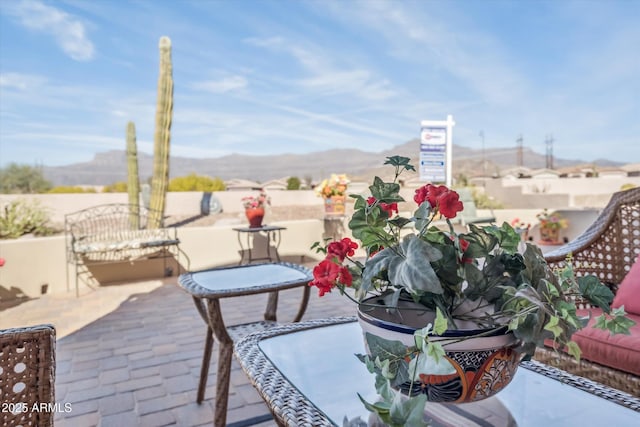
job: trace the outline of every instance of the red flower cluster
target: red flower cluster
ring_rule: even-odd
[[[419,205],[427,200],[432,208],[437,208],[440,214],[450,219],[455,217],[457,213],[463,210],[463,204],[459,199],[459,194],[443,185],[437,186],[432,184],[428,184],[415,190],[414,201]]]
[[[322,296],[336,286],[340,284],[346,286],[351,286],[353,280],[352,275],[348,268],[340,264],[346,257],[354,255],[358,245],[347,237],[339,241],[333,242],[328,245],[326,258],[322,261],[314,268],[313,273],[314,278],[309,284],[309,286],[316,286],[319,291],[319,296]]]
[[[382,210],[388,213],[390,217],[393,216],[394,210],[396,214],[397,213],[399,212],[398,208],[398,204],[396,202],[389,204],[380,201],[379,205]],[[374,204],[377,200],[376,198],[371,196],[367,200],[368,205],[370,206]]]

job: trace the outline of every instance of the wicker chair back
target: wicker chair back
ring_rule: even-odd
[[[565,263],[568,253],[572,254],[574,267],[578,275],[594,274],[602,281],[610,284],[616,290],[640,253],[640,188],[633,188],[628,190],[614,193],[608,204],[590,227],[572,242],[546,254],[545,258],[550,265],[556,267],[562,267]]]
[[[54,390],[55,370],[55,328],[51,325],[38,325],[38,326],[0,330],[0,401],[3,406],[0,416],[0,426],[33,426],[44,427],[53,426],[55,410],[55,394]]]

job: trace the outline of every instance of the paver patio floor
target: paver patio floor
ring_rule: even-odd
[[[0,328],[31,325],[41,323],[52,323],[57,329],[56,400],[62,408],[69,403],[71,411],[56,413],[56,426],[188,426],[212,426],[216,378],[217,348],[215,344],[205,399],[201,405],[195,403],[206,327],[196,310],[191,297],[179,288],[174,277],[162,281],[100,287],[77,298],[73,295],[49,295],[0,312]],[[232,366],[227,425],[241,426],[243,420],[270,413],[234,359]],[[223,299],[222,310],[227,325],[260,320],[265,309],[267,294]],[[313,290],[304,319],[351,315],[355,312],[353,304],[336,292],[320,299]],[[292,289],[280,293],[278,320],[284,322],[292,320],[297,310],[302,289]],[[275,425],[272,419],[256,425],[263,426]]]

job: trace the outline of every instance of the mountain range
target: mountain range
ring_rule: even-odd
[[[251,180],[259,182],[291,176],[296,176],[302,179],[309,178],[317,181],[333,173],[347,173],[351,176],[367,178],[377,172],[387,156],[398,155],[410,157],[416,166],[419,155],[420,144],[417,138],[382,152],[371,152],[355,149],[335,149],[305,154],[249,155],[233,154],[215,158],[193,158],[170,156],[170,177],[184,176],[193,173],[229,180],[234,178]],[[44,176],[55,185],[105,185],[127,180],[126,152],[122,150],[113,150],[96,154],[91,161],[55,167],[43,167]],[[481,175],[484,171],[489,175],[517,166],[517,148],[491,148],[483,151],[453,144],[453,175],[463,174],[469,177]],[[523,148],[523,166],[534,169],[543,168],[546,164],[545,155],[537,153],[528,148]],[[138,156],[140,180],[145,181],[152,173],[153,156],[139,151]],[[554,158],[553,163],[554,168],[583,165],[588,162],[577,160]],[[603,159],[587,163],[603,167],[621,166],[621,163]]]

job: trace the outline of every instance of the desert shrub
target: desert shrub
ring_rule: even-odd
[[[193,173],[186,176],[174,178],[170,180],[168,190],[177,192],[184,191],[201,191],[205,192],[222,191],[226,189],[224,182],[219,178],[212,178],[208,176],[200,176]]]
[[[478,209],[501,209],[505,206],[500,202],[496,200],[484,193],[473,189],[473,195],[474,203]]]
[[[51,183],[44,178],[41,168],[11,163],[5,168],[0,168],[0,193],[17,194],[25,194],[42,193],[48,191],[51,187]]]
[[[116,193],[127,192],[127,183],[125,182],[115,182],[117,183],[110,184],[106,186],[104,186],[102,192],[107,193]]]
[[[4,205],[0,210],[0,239],[13,239],[29,233],[41,236],[53,234],[56,230],[49,226],[49,214],[44,207],[42,207],[38,201],[31,201],[24,199],[16,199]]]
[[[294,176],[287,178],[287,190],[299,190],[301,186],[301,182],[299,178]]]
[[[96,190],[93,188],[85,188],[77,186],[57,186],[48,191],[48,193],[53,194],[79,193],[96,193]]]

